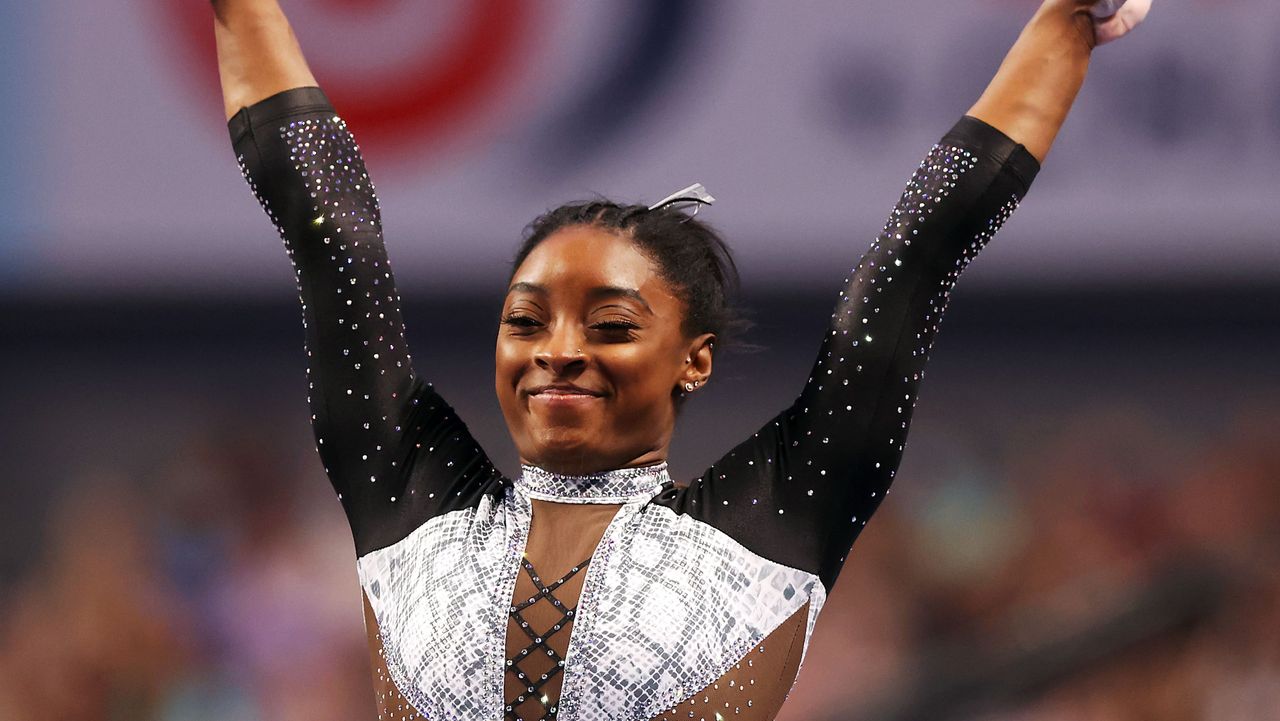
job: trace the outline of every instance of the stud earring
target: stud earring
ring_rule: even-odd
[[[692,392],[696,387],[694,383],[690,382],[686,382],[684,385],[685,392]]]

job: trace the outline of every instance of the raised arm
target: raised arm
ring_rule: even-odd
[[[228,120],[241,109],[278,93],[293,88],[317,85],[287,18],[276,0],[213,0],[215,38],[225,114]]]
[[[406,341],[398,294],[383,240],[380,208],[360,150],[352,135],[310,73],[289,27],[275,0],[224,0],[214,3],[220,69],[232,143],[246,180],[280,233],[294,267],[302,307],[308,370],[308,397],[319,456],[347,514],[360,555],[396,542],[428,519],[473,504],[502,480],[463,424],[430,384],[416,377]]]
[[[1129,0],[1117,9],[1117,0],[1046,0],[1026,26],[989,85],[967,114],[989,124],[1021,144],[1040,162],[1044,161],[1085,79],[1092,51],[1098,44],[1118,39],[1144,19],[1150,6],[1150,0]]]
[[[953,286],[962,271],[1008,219],[1028,189],[1081,84],[1095,40],[1087,24],[1089,3],[1047,0],[1031,21],[977,105],[934,146],[915,172],[879,236],[846,279],[811,374],[795,403],[718,461],[677,498],[677,507],[717,526],[758,554],[818,575],[828,589],[833,585],[850,546],[888,491],[899,464],[926,362]]]

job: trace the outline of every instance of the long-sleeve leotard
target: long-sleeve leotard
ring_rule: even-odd
[[[1010,216],[1036,176],[1040,165],[1025,148],[983,121],[965,116],[934,146],[915,172],[882,231],[844,283],[811,374],[795,402],[709,468],[685,490],[670,491],[662,502],[714,525],[759,555],[817,574],[830,590],[854,540],[884,497],[898,468],[926,362],[951,290],[961,272]]]
[[[247,181],[281,235],[293,264],[302,307],[308,370],[308,397],[319,456],[348,516],[359,555],[399,541],[416,521],[470,505],[502,479],[465,426],[430,384],[415,374],[404,331],[399,298],[384,243],[379,205],[358,145],[319,87],[286,90],[240,111],[228,123],[234,148]]]

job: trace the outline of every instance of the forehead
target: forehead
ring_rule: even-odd
[[[611,231],[591,226],[570,226],[552,233],[530,252],[512,278],[512,283],[530,283],[544,287],[551,293],[573,293],[604,286],[635,289],[651,301],[665,297],[675,300],[671,287],[659,274],[652,261],[639,250],[632,241]]]

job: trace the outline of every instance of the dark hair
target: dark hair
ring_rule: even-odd
[[[612,231],[632,241],[657,267],[660,276],[675,288],[685,301],[686,311],[681,331],[689,338],[706,332],[716,334],[716,351],[733,341],[751,325],[734,306],[739,284],[739,276],[729,248],[712,226],[669,204],[651,211],[644,205],[623,205],[604,199],[567,204],[544,213],[529,224],[513,261],[511,277],[537,245],[557,230],[578,225],[590,226]]]

